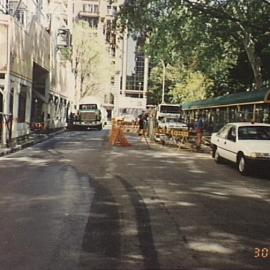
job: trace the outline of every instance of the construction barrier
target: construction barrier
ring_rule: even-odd
[[[175,128],[167,129],[159,127],[155,129],[154,135],[154,139],[162,143],[163,145],[168,144],[174,145],[179,148],[190,149],[194,149],[196,146],[196,136],[197,138],[196,132],[184,129],[173,129]],[[133,134],[141,135],[142,140],[144,139],[147,145],[150,146],[147,139],[148,133],[146,129],[140,134],[139,133],[139,127],[137,124],[129,122],[125,122],[122,120],[113,120],[112,125],[112,129],[110,141],[112,145],[127,146],[131,146],[126,137],[124,133]],[[206,143],[204,136],[203,138],[203,143]]]
[[[121,127],[122,127],[124,133],[128,133],[137,134],[139,130],[139,125],[135,124],[127,123],[123,122],[125,123],[122,123]]]
[[[112,128],[111,132],[110,141],[111,144],[117,146],[131,146],[131,145],[128,141],[124,134],[123,128],[122,125],[122,121],[120,120],[117,121],[113,120],[112,124]]]
[[[194,144],[196,136],[196,133],[192,132],[192,131],[176,129],[171,129],[167,130],[163,128],[157,128],[155,134],[155,138],[160,141],[163,145],[168,144],[172,144],[178,146],[178,148],[191,148]]]

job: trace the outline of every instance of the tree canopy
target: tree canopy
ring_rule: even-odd
[[[111,77],[113,74],[113,70],[109,53],[107,49],[104,41],[98,34],[96,30],[91,28],[87,22],[83,21],[79,21],[75,25],[73,33],[73,47],[72,54],[75,78],[76,85],[77,101],[82,97],[89,95],[100,95],[102,98],[107,87],[105,86],[110,84]]]
[[[259,89],[263,84],[270,81],[270,4],[268,0],[160,0],[128,0],[122,7],[118,20],[118,26],[123,29],[127,27],[131,32],[139,32],[145,41],[145,50],[151,57],[154,64],[162,60],[168,65],[181,65],[183,73],[194,74],[200,74],[205,80],[212,81],[206,88],[206,95],[218,95],[250,89]]]

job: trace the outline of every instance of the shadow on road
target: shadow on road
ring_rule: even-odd
[[[82,266],[86,267],[90,265],[94,265],[99,269],[117,269],[121,255],[120,243],[119,220],[120,219],[118,206],[111,193],[108,189],[96,181],[91,179],[91,185],[93,185],[95,189],[95,194],[89,215],[89,218],[84,232],[82,248],[84,253],[80,260]]]

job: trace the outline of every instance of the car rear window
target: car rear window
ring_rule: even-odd
[[[238,132],[238,139],[241,140],[270,140],[270,127],[266,126],[246,126],[242,127],[239,127]]]

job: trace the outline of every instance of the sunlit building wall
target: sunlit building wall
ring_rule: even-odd
[[[62,61],[59,55],[60,51],[56,42],[59,27],[61,28],[66,27],[68,16],[63,13],[63,8],[59,14],[54,5],[56,2],[61,3],[68,1],[38,0],[40,1],[27,0],[1,1],[0,25],[0,121],[1,145],[16,144],[19,138],[29,135],[35,128],[34,123],[42,124],[42,128],[61,127],[65,125],[66,108],[68,104],[67,85],[67,81],[70,77],[71,68],[68,67],[68,64],[62,65]],[[49,110],[51,102],[55,103],[55,113],[51,114]],[[61,21],[61,24],[54,23],[53,21]],[[63,20],[54,19],[62,17]]]
[[[49,72],[50,46],[49,35],[46,29],[46,15],[47,1],[38,2],[26,0],[20,1],[7,1],[6,12],[0,16],[1,35],[0,40],[1,51],[0,58],[0,69],[1,107],[1,143],[4,147],[7,143],[17,144],[17,139],[31,133],[31,111],[34,91],[39,92],[41,96],[45,97],[48,90],[49,80]]]

